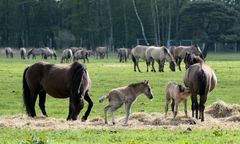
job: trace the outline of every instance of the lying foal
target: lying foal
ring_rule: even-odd
[[[149,87],[148,81],[145,80],[145,81],[138,83],[134,83],[129,85],[125,87],[115,88],[117,89],[112,89],[107,96],[102,96],[99,101],[99,102],[103,102],[106,99],[108,99],[109,103],[110,104],[104,107],[105,123],[105,124],[109,123],[107,121],[107,112],[110,108],[112,120],[113,125],[115,124],[114,115],[114,111],[116,110],[123,105],[123,102],[125,105],[126,117],[124,125],[127,125],[131,107],[133,103],[140,94],[144,94],[145,95],[150,99],[154,98],[153,97],[150,86]]]
[[[180,85],[175,82],[171,82],[167,85],[166,92],[166,98],[165,113],[165,117],[167,117],[168,106],[172,98],[172,103],[171,105],[174,116],[174,120],[177,114],[178,108],[179,103],[182,101],[184,102],[184,110],[186,117],[188,116],[187,113],[187,97],[190,96],[190,92],[189,88],[186,88]]]

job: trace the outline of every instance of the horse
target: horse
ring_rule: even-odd
[[[166,89],[166,96],[165,113],[165,119],[167,116],[168,106],[171,100],[172,100],[171,106],[174,117],[175,120],[177,114],[178,108],[179,103],[183,101],[184,103],[184,108],[185,116],[188,117],[187,110],[187,98],[190,94],[189,88],[187,88],[181,85],[176,83],[177,82],[169,82]]]
[[[132,60],[134,64],[134,70],[136,73],[136,66],[139,72],[141,72],[139,68],[138,62],[139,64],[139,59],[147,60],[146,59],[145,53],[146,51],[150,46],[137,45],[136,47],[135,47],[131,50]]]
[[[126,48],[120,48],[116,51],[118,51],[118,55],[120,63],[121,62],[127,62],[128,54],[128,49]]]
[[[104,107],[105,124],[107,124],[107,112],[110,108],[112,120],[113,125],[115,125],[114,112],[115,111],[123,105],[123,102],[125,105],[126,117],[124,125],[127,125],[132,104],[133,104],[137,97],[138,96],[141,94],[147,95],[146,96],[150,99],[154,98],[153,97],[150,85],[149,85],[148,81],[145,80],[145,81],[137,83],[133,83],[127,86],[118,88],[112,89],[107,96],[102,96],[99,100],[99,102],[103,102],[106,99],[108,99],[109,103],[110,104]]]
[[[79,47],[72,47],[70,48],[74,56],[75,52],[77,52],[79,50],[83,50],[83,48]]]
[[[84,100],[88,101],[88,106],[87,110],[82,118],[82,121],[86,121],[91,111],[93,103],[88,93],[91,86],[91,82],[90,77],[87,70],[86,70],[85,66],[77,62],[72,63],[74,64],[63,65],[51,64],[44,62],[38,62],[30,66],[25,69],[23,75],[23,93],[24,105],[26,109],[28,116],[32,117],[36,116],[35,108],[35,104],[38,94],[39,96],[39,105],[43,115],[48,116],[45,109],[46,93],[55,98],[69,98],[70,101],[69,106],[69,112],[67,120],[77,120],[77,117],[84,105]]]
[[[169,51],[165,46],[159,47],[152,46],[148,48],[145,52],[146,61],[147,67],[147,71],[148,73],[148,68],[151,62],[152,62],[152,71],[156,72],[155,68],[154,67],[154,61],[156,60],[159,66],[159,72],[164,72],[164,67],[165,61],[168,61],[169,63],[169,69],[170,67],[171,71],[175,71],[175,66],[176,64],[174,59],[172,55]]]
[[[59,62],[63,63],[65,60],[66,63],[71,62],[71,60],[73,56],[72,50],[70,49],[64,49],[62,53],[61,61]]]
[[[51,49],[48,47],[44,48],[43,47],[42,52],[43,58],[46,59],[49,57],[52,59],[52,57],[54,57],[56,61],[57,57],[57,55],[55,50]]]
[[[13,58],[13,52],[12,48],[8,47],[6,47],[5,50],[6,57],[8,58],[10,58],[8,57]]]
[[[199,56],[203,59],[204,59],[202,53],[200,49],[197,45],[194,45],[190,46],[178,46],[174,48],[173,49],[173,56],[178,66],[180,71],[181,71],[181,62],[184,58],[187,52],[192,53],[193,53],[198,56]]]
[[[186,72],[184,78],[184,83],[186,87],[189,87],[191,93],[192,109],[192,116],[193,118],[195,113],[195,116],[198,120],[198,108],[200,113],[199,118],[202,121],[204,121],[204,116],[205,104],[207,99],[208,93],[212,91],[215,87],[217,84],[217,78],[213,70],[207,64],[203,63],[196,63],[192,65],[186,70]],[[197,95],[201,96],[200,97],[200,102],[198,105]]]
[[[85,60],[86,58],[87,62],[89,62],[87,50],[85,49],[81,49],[83,50],[79,50],[74,53],[73,59],[74,61],[78,61],[79,59],[83,59],[83,60],[85,64]]]
[[[108,48],[106,47],[97,47],[96,50],[96,59],[97,57],[97,60],[99,55],[100,59],[104,59],[105,56],[105,54],[108,59]]]
[[[25,59],[26,57],[26,49],[24,48],[20,48],[20,55],[21,59]]]
[[[27,56],[29,60],[30,56],[31,55],[32,55],[32,59],[36,59],[36,56],[40,56],[40,54],[43,60],[44,56],[43,53],[44,49],[42,48],[33,48],[29,50]]]

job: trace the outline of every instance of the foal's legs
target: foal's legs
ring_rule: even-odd
[[[107,119],[107,113],[108,109],[112,106],[108,105],[104,107],[104,114],[105,124],[108,124]]]
[[[187,108],[187,99],[185,99],[184,102],[184,108],[185,116],[188,117]]]
[[[48,116],[45,110],[45,106],[46,96],[46,92],[45,91],[41,91],[40,93],[39,91],[39,106],[44,116],[45,114],[46,118]]]
[[[169,104],[171,99],[167,98],[166,100],[165,109],[165,119],[167,117],[168,107]]]
[[[174,109],[175,101],[176,100],[172,99],[171,108],[173,113],[174,113]]]
[[[82,118],[82,121],[86,121],[88,116],[89,116],[90,113],[93,106],[93,103],[88,93],[88,90],[85,94],[84,99],[88,102],[88,106],[87,110]]]
[[[179,100],[175,100],[174,111],[174,118],[175,120],[178,110]]]
[[[129,103],[125,103],[125,105],[126,117],[124,125],[127,125],[129,117],[129,116],[131,109],[132,102],[127,102]]]

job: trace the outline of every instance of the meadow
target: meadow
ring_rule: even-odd
[[[39,138],[44,134],[51,143],[127,143],[131,144],[140,143],[238,143],[240,139],[240,131],[225,130],[217,129],[195,130],[191,132],[187,132],[183,130],[167,130],[155,128],[138,130],[130,129],[94,129],[94,127],[90,129],[60,130],[36,130],[20,128],[1,128],[0,124],[0,143],[14,143],[25,142],[31,134]],[[185,70],[181,71],[171,72],[166,63],[165,68],[165,73],[160,73],[146,72],[145,62],[141,62],[140,67],[143,73],[134,72],[131,60],[126,63],[119,63],[116,54],[111,54],[109,58],[100,60],[90,57],[90,62],[86,64],[88,70],[92,81],[92,86],[90,95],[94,103],[93,108],[88,119],[103,118],[103,108],[107,103],[99,103],[98,99],[102,96],[107,94],[109,90],[118,87],[125,86],[131,83],[139,82],[145,80],[149,80],[154,96],[153,101],[149,101],[146,96],[140,96],[132,107],[132,113],[137,112],[153,113],[151,112],[163,113],[165,102],[165,87],[169,81],[174,81],[183,84],[183,78]],[[0,116],[10,116],[14,115],[25,114],[22,97],[22,74],[24,69],[28,66],[42,59],[38,58],[35,60],[30,59],[24,60],[20,60],[20,56],[16,56],[12,59],[8,59],[1,53],[0,60]],[[239,74],[240,70],[240,53],[209,53],[205,62],[215,70],[218,80],[218,84],[215,90],[209,94],[206,105],[208,106],[217,101],[223,101],[232,104],[240,104],[239,95],[240,97],[240,78]],[[68,113],[68,99],[56,99],[48,96],[46,102],[46,110],[50,118],[51,117],[65,119]],[[115,112],[115,118],[124,117],[124,106]],[[37,116],[42,115],[38,106],[36,105]],[[58,60],[47,60],[51,63],[60,63],[59,57]],[[188,111],[190,115],[190,111],[190,99],[188,105]],[[86,104],[80,115],[81,116],[86,109]],[[182,111],[182,105],[179,110]],[[185,66],[182,63],[182,68]]]

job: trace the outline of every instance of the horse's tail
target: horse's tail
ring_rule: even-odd
[[[29,68],[28,66],[24,71],[23,76],[23,94],[24,106],[26,107],[26,111],[29,116],[31,113],[31,103],[30,90],[25,77],[26,73]]]
[[[100,103],[102,103],[106,98],[107,100],[107,96],[102,96],[99,100]]]
[[[136,59],[134,55],[132,53],[131,57],[132,55],[132,60],[134,63],[135,65],[136,63]]]
[[[208,87],[207,89],[208,85],[206,75],[203,70],[202,68],[200,71],[200,74],[198,75],[199,85],[199,94],[201,95],[205,94],[208,89]]]

